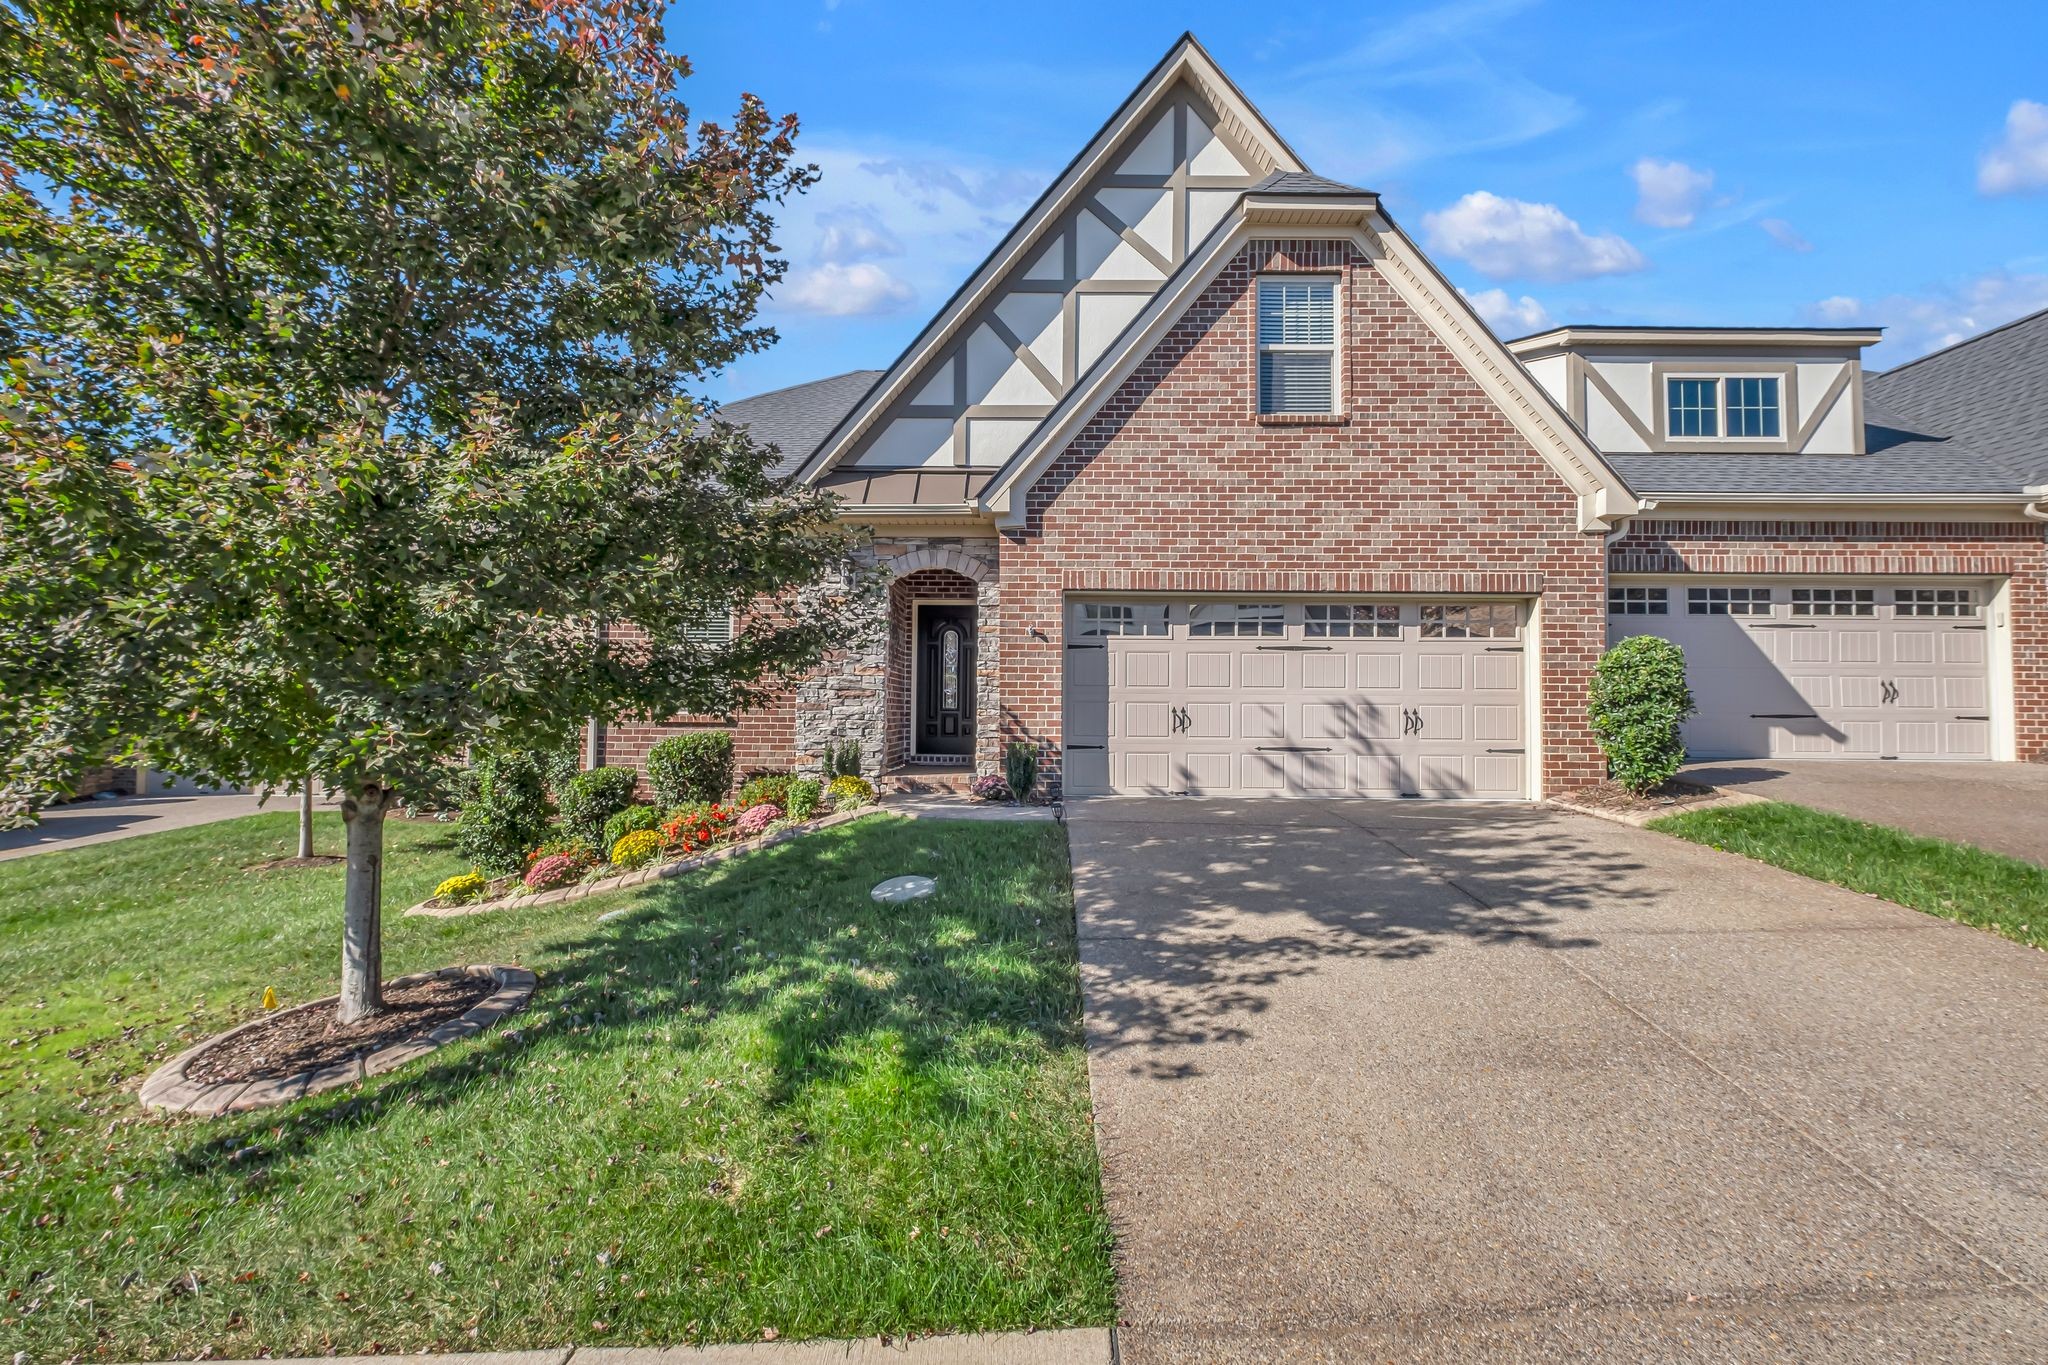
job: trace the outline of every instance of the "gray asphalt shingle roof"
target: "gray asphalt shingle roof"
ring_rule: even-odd
[[[719,421],[747,428],[757,443],[776,447],[781,452],[773,468],[778,477],[791,474],[801,467],[845,414],[853,408],[884,372],[877,370],[857,370],[724,404],[718,414]]]
[[[1278,171],[1270,174],[1252,186],[1247,192],[1260,194],[1358,196],[1371,195],[1371,191],[1332,180],[1307,172]]]
[[[2048,484],[2048,309],[1865,380],[1866,455],[1609,454],[1608,460],[1638,493],[1939,494],[2011,494]]]

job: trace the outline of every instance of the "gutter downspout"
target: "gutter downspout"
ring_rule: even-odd
[[[2021,509],[2024,516],[2038,521],[2048,521],[2048,484],[2023,488],[2022,492],[2031,499]]]

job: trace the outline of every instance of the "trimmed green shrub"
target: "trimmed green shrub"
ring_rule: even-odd
[[[559,802],[582,766],[583,747],[580,739],[573,734],[558,747],[543,752],[540,756],[544,777],[548,790]]]
[[[1005,776],[1014,799],[1020,803],[1028,801],[1035,785],[1039,764],[1039,754],[1035,745],[1022,741],[1012,741],[1007,748],[1005,756]]]
[[[456,840],[459,851],[480,868],[495,874],[523,871],[525,855],[547,835],[551,814],[540,757],[524,750],[485,755],[474,766],[476,794],[462,810]]]
[[[823,759],[823,770],[826,781],[841,776],[862,776],[862,760],[861,747],[857,741],[848,740],[840,744],[828,745]]]
[[[822,797],[823,784],[816,779],[802,778],[790,781],[785,808],[787,816],[793,821],[800,822],[808,820],[814,815]]]
[[[690,803],[714,802],[723,799],[731,789],[733,774],[733,735],[728,731],[708,730],[670,736],[656,743],[649,752],[646,765],[649,781],[654,791],[657,805],[665,808]]]
[[[792,775],[785,773],[758,773],[749,777],[740,789],[735,804],[742,809],[760,804],[774,804],[781,807],[787,804],[789,786],[794,779]]]
[[[632,803],[637,781],[637,772],[629,767],[600,767],[578,773],[568,781],[561,798],[561,823],[568,834],[596,848],[610,849],[611,843],[604,835],[605,822]]]
[[[660,823],[660,813],[653,805],[633,804],[615,813],[606,820],[603,829],[603,847],[611,848],[627,833],[657,829]]]
[[[1683,649],[1677,644],[1652,635],[1629,638],[1606,652],[1597,663],[1590,690],[1589,713],[1592,731],[1607,756],[1612,777],[1627,789],[1638,794],[1653,790],[1676,775],[1686,758],[1681,732],[1682,723],[1696,710],[1687,681]]]

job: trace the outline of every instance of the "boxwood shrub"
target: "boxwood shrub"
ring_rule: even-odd
[[[612,841],[605,838],[605,822],[632,803],[637,781],[637,772],[631,767],[600,767],[578,773],[565,784],[560,804],[561,824],[571,836],[595,848],[610,849]]]
[[[1612,776],[1627,789],[1639,794],[1651,791],[1676,775],[1686,758],[1681,725],[1696,709],[1687,681],[1684,652],[1677,644],[1652,635],[1629,638],[1607,651],[1598,662],[1590,689],[1589,717],[1592,729],[1607,758]]]
[[[729,731],[709,730],[671,736],[658,741],[647,754],[647,772],[658,806],[666,808],[687,804],[713,802],[723,799],[730,791],[733,777],[733,737]]]
[[[457,831],[457,846],[461,853],[478,867],[495,875],[523,870],[525,854],[547,835],[551,818],[543,766],[536,754],[520,751],[486,754],[474,765],[475,791],[462,810]]]

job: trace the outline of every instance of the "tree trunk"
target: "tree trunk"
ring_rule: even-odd
[[[341,988],[338,1012],[339,1022],[350,1023],[382,1010],[381,931],[381,884],[384,818],[392,793],[378,783],[364,783],[345,796],[341,806],[346,832],[345,914]]]
[[[305,780],[300,799],[298,846],[297,857],[303,861],[313,858],[313,778],[309,775]]]

